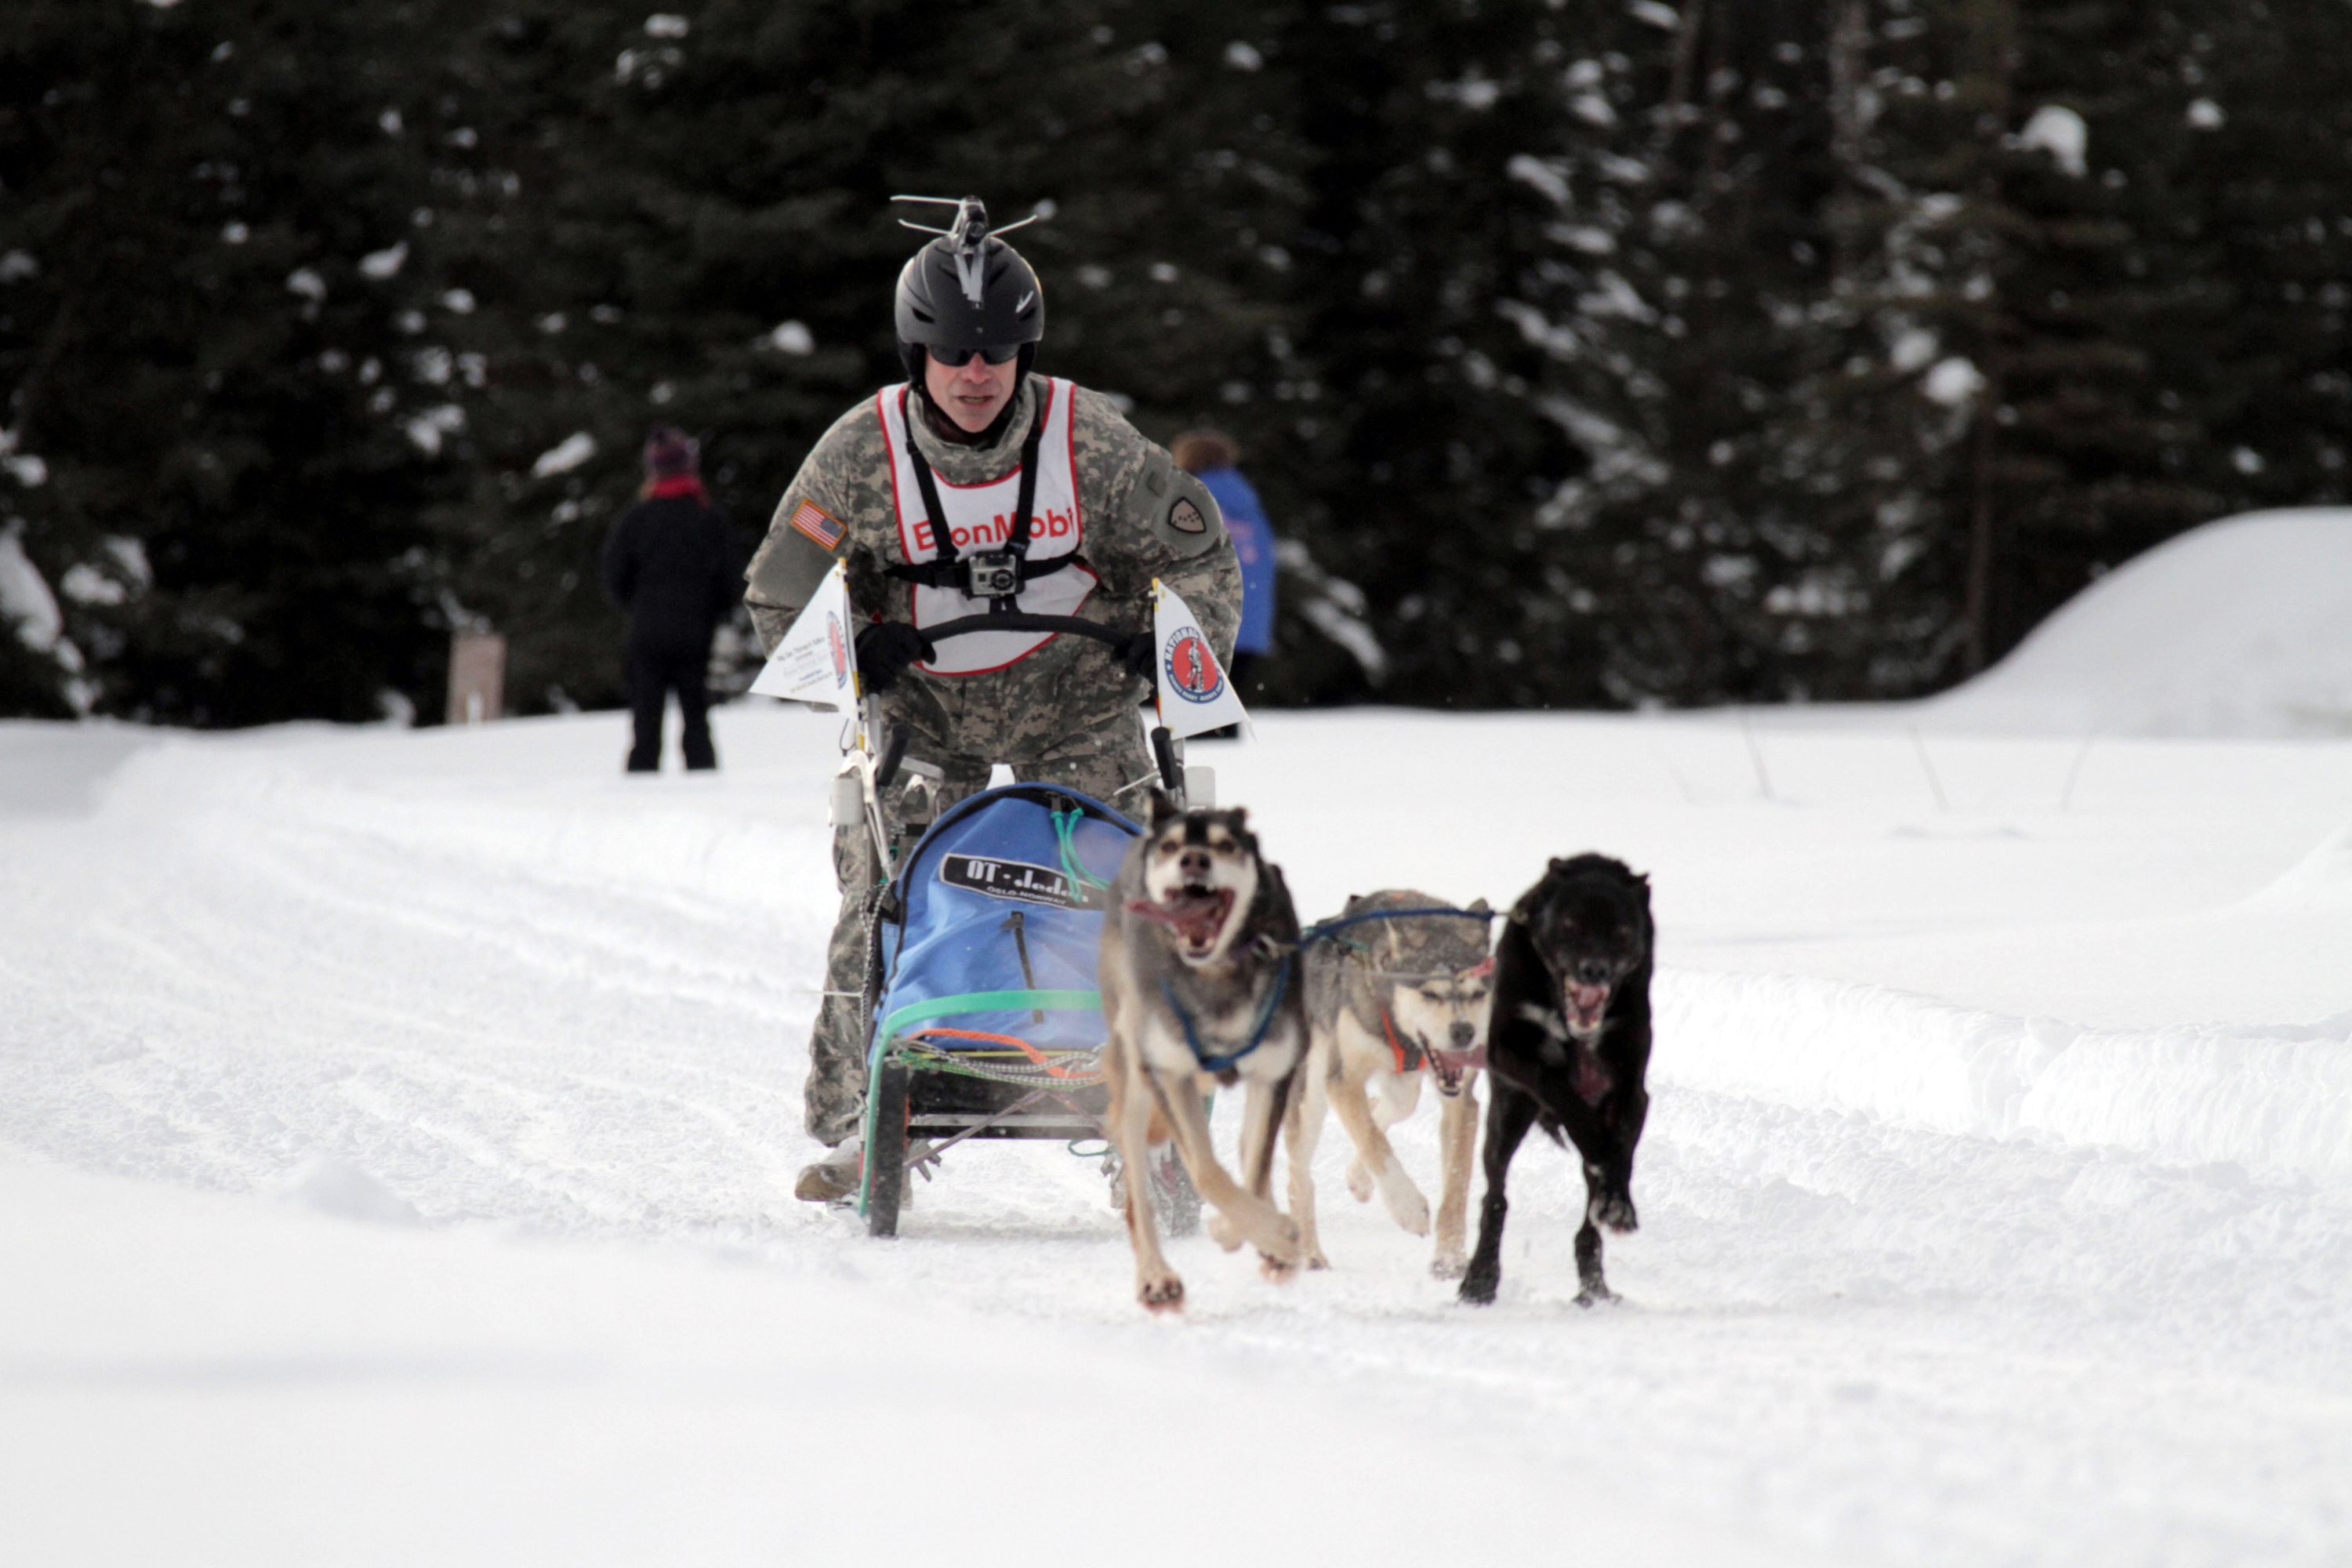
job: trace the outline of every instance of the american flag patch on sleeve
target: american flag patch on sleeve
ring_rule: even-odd
[[[845,536],[845,531],[843,526],[813,502],[804,500],[791,518],[791,526],[829,552],[838,547]]]

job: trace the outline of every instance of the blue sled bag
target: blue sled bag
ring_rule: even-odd
[[[877,942],[882,979],[869,1045],[869,1073],[888,1056],[921,1071],[963,1073],[1012,1084],[1099,1082],[1093,1058],[1105,1039],[1096,968],[1108,888],[1140,827],[1126,816],[1076,791],[1041,784],[1016,784],[976,795],[949,810],[911,851],[883,908]]]

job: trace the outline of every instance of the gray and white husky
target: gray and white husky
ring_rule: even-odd
[[[1484,1061],[1493,970],[1485,900],[1460,914],[1366,918],[1385,910],[1450,909],[1446,901],[1413,889],[1389,889],[1350,898],[1339,916],[1322,923],[1331,932],[1309,942],[1304,953],[1311,1056],[1303,1085],[1287,1119],[1290,1205],[1308,1268],[1327,1268],[1316,1229],[1312,1163],[1328,1108],[1335,1111],[1356,1149],[1347,1177],[1351,1194],[1367,1203],[1377,1190],[1395,1222],[1417,1237],[1432,1233],[1429,1204],[1401,1164],[1385,1133],[1416,1109],[1424,1079],[1433,1082],[1440,1097],[1441,1189],[1432,1270],[1438,1278],[1456,1278],[1465,1270],[1466,1201],[1477,1126],[1477,1106],[1470,1087]]]
[[[1155,791],[1149,828],[1131,847],[1110,890],[1097,965],[1108,1037],[1101,1058],[1108,1097],[1108,1126],[1125,1171],[1144,1172],[1171,1136],[1200,1196],[1215,1211],[1205,1228],[1227,1251],[1254,1243],[1269,1279],[1288,1279],[1300,1258],[1297,1227],[1271,1201],[1273,1146],[1307,1047],[1296,913],[1279,869],[1262,857],[1243,809],[1181,811]],[[1136,1259],[1139,1300],[1154,1311],[1181,1309],[1184,1287],[1161,1251],[1146,1181],[1126,1183],[1125,1213]],[[1204,1095],[1219,1084],[1245,1086],[1239,1183],[1219,1164],[1211,1142]]]

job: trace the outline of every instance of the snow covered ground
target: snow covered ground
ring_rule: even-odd
[[[793,1199],[804,1032],[833,900],[823,808],[837,721],[741,706],[719,714],[723,774],[623,779],[624,720],[613,714],[420,732],[297,727],[210,738],[100,727],[0,724],[0,1561],[47,1563],[832,1563],[919,1554],[977,1563],[1269,1561],[2140,1564],[2352,1561],[2352,741],[1982,733],[1908,709],[1796,719],[1278,714],[1250,745],[1203,748],[1313,916],[1377,885],[1507,901],[1556,854],[1601,847],[1652,873],[1663,931],[1655,1106],[1635,1179],[1643,1228],[1609,1245],[1618,1308],[1573,1306],[1577,1174],[1547,1145],[1522,1152],[1499,1305],[1459,1309],[1417,1241],[1345,1197],[1336,1131],[1320,1171],[1330,1271],[1278,1289],[1202,1239],[1173,1245],[1192,1303],[1181,1323],[1146,1319],[1097,1166],[1045,1143],[958,1150],[888,1244]],[[1399,1139],[1417,1176],[1433,1178],[1433,1113]]]

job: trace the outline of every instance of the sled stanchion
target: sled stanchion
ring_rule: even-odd
[[[1150,744],[1164,789],[1181,805],[1184,800],[1184,774],[1177,761],[1172,738],[1168,726],[1155,726],[1150,733]]]
[[[906,730],[894,726],[889,731],[875,774],[875,783],[877,790],[887,789],[897,777],[908,746],[908,735]]]
[[[896,1237],[906,1177],[909,1070],[905,1063],[887,1057],[872,1082],[872,1134],[864,1152],[866,1188],[866,1218],[868,1236],[884,1237]]]

